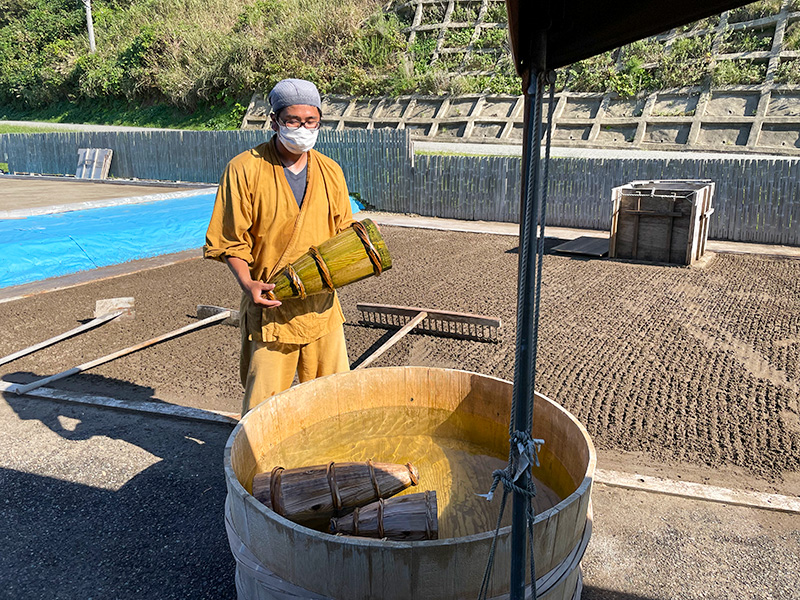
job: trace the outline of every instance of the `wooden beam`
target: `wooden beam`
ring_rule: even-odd
[[[800,499],[782,495],[724,488],[691,482],[672,480],[636,474],[596,469],[595,474],[595,482],[604,485],[640,491],[664,494],[696,500],[710,501],[739,506],[800,514]]]

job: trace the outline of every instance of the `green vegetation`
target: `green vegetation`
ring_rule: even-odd
[[[776,14],[780,11],[782,4],[782,0],[761,0],[730,11],[728,22],[733,23],[758,19]]]
[[[669,52],[665,54],[658,68],[660,87],[666,88],[695,86],[700,85],[710,72],[712,35],[708,34],[703,36],[682,38],[674,41]]]
[[[686,33],[692,31],[700,31],[714,27],[720,22],[720,15],[715,15],[689,24],[685,25],[678,29],[678,33]]]
[[[451,23],[474,23],[477,19],[479,14],[480,6],[480,2],[472,2],[468,3],[460,3],[455,6],[450,18]]]
[[[19,133],[47,133],[55,131],[57,129],[50,127],[8,125],[0,123],[0,134]],[[0,163],[1,165],[5,163]]]
[[[165,104],[191,112],[199,106],[224,106],[233,111],[237,102],[244,105],[254,90],[266,90],[284,76],[312,78],[323,93],[373,94],[395,89],[410,91],[414,83],[402,69],[406,43],[395,15],[382,13],[380,0],[137,0],[133,1],[95,0],[93,6],[98,52],[90,55],[81,3],[74,0],[0,0],[0,45],[0,103],[29,110],[66,100],[80,103],[88,99],[123,100],[132,104]]]
[[[192,111],[164,104],[142,104],[132,103],[122,99],[110,99],[108,100],[84,100],[77,102],[62,101],[36,108],[27,108],[13,105],[0,108],[0,119],[15,120],[30,120],[54,122],[85,123],[148,127],[213,130],[226,129],[238,129],[247,107],[241,104],[224,102],[199,106]]]
[[[660,60],[664,52],[664,43],[651,39],[639,40],[621,48],[621,58],[626,61],[635,59],[639,61],[643,64],[656,63]]]
[[[8,163],[6,163],[0,162],[0,172],[6,173],[10,172],[9,171]]]
[[[446,2],[442,2],[438,3],[430,4],[424,6],[423,9],[421,24],[424,25],[441,23],[444,17],[446,10]]]
[[[475,43],[475,47],[487,49],[490,48],[502,48],[508,50],[509,46],[508,39],[508,30],[505,28],[491,28],[487,29],[483,29]]]
[[[652,39],[640,41],[620,49],[618,56],[610,51],[567,67],[565,77],[557,81],[558,86],[578,91],[603,92],[610,90],[622,97],[631,97],[643,92],[664,88],[699,86],[710,73],[712,35],[707,35],[676,39],[670,48],[664,51],[662,43]]]
[[[265,92],[283,77],[303,77],[315,82],[322,93],[368,96],[412,94],[521,93],[521,82],[514,69],[510,53],[504,1],[456,0],[437,53],[440,29],[450,2],[441,0],[422,5],[422,24],[436,26],[413,34],[413,43],[408,43],[417,6],[376,0],[93,0],[97,53],[90,54],[83,10],[80,0],[0,0],[0,117],[9,118],[206,129],[238,128],[252,92]],[[711,80],[716,85],[760,83],[767,64],[749,61],[720,61],[712,70],[711,45],[719,15],[681,27],[669,45],[653,37],[576,63],[557,71],[557,88],[580,92],[614,92],[626,98],[657,89],[696,86]],[[728,29],[719,48],[724,54],[770,50],[775,29]],[[777,14],[783,0],[762,0],[729,12],[730,24]],[[776,72],[777,82],[798,82],[797,61],[784,61]],[[786,28],[784,49],[800,50],[800,21]],[[790,0],[789,11],[800,11],[800,0]]]
[[[474,30],[473,28],[449,28],[445,31],[444,42],[446,47],[454,48],[465,47],[469,44]]]
[[[612,51],[601,54],[578,62],[565,68],[566,76],[565,84],[569,89],[590,92],[604,92],[608,89],[610,79],[616,71],[614,59]]]
[[[786,60],[779,63],[775,73],[775,82],[781,84],[800,84],[800,60],[797,59],[793,60]]]
[[[773,31],[758,31],[752,30],[741,29],[728,31],[722,41],[720,52],[725,53],[763,51],[768,51],[772,48]]]
[[[800,21],[793,23],[786,28],[783,41],[783,46],[784,50],[796,50],[800,49]]]
[[[506,23],[508,18],[507,10],[505,4],[506,3],[495,3],[490,5],[487,11],[486,18],[486,22]]]
[[[746,60],[732,60],[728,61],[722,61],[717,64],[714,70],[712,80],[714,85],[744,85],[761,83],[765,77],[767,65],[766,63]]]

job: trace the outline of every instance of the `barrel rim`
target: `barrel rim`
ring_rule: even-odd
[[[343,546],[353,545],[361,548],[368,546],[399,549],[421,547],[441,547],[468,542],[478,542],[490,539],[495,535],[494,530],[471,534],[466,536],[407,542],[332,535],[312,529],[296,523],[280,515],[257,500],[243,487],[232,467],[231,453],[234,441],[252,412],[265,403],[289,393],[302,386],[322,385],[322,381],[347,375],[353,371],[348,371],[319,378],[303,383],[265,399],[244,416],[235,427],[227,440],[224,452],[224,470],[228,486],[247,502],[252,503],[258,512],[282,525],[305,535],[328,542],[334,541]],[[536,515],[534,525],[549,518],[553,515],[564,510],[571,504],[580,500],[589,490],[593,481],[596,462],[596,453],[594,445],[586,429],[577,418],[559,404],[544,395],[534,392],[537,396],[552,405],[577,426],[587,444],[589,459],[583,479],[574,492],[552,507]],[[513,382],[501,378],[465,370],[434,367],[410,366],[372,367],[370,371],[426,370],[459,373],[478,376],[513,386]],[[511,534],[511,525],[499,529],[498,537],[504,537]]]

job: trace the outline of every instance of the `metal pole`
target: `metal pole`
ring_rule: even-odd
[[[87,27],[90,46],[90,52],[93,53],[96,51],[95,40],[91,7],[91,0],[82,0],[85,8]]]
[[[523,153],[523,175],[520,217],[519,277],[518,282],[517,331],[513,399],[514,409],[512,430],[530,433],[532,428],[532,415],[530,409],[535,388],[536,338],[534,334],[535,322],[535,302],[537,283],[537,255],[535,249],[537,219],[540,213],[541,194],[540,175],[542,127],[541,111],[543,86],[540,75],[544,70],[544,53],[546,46],[546,34],[543,30],[540,36],[534,36],[534,60],[523,78],[526,93],[525,100],[525,135]],[[513,498],[511,552],[510,600],[524,600],[527,568],[527,517],[531,501],[527,495],[514,491]],[[516,483],[521,489],[527,489],[530,479],[530,470],[526,469]]]

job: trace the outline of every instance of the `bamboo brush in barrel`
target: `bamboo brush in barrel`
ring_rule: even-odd
[[[312,246],[306,253],[268,281],[276,286],[272,291],[266,294],[269,299],[304,298],[309,295],[320,293],[330,293],[335,289],[371,276],[378,275],[392,267],[392,261],[385,243],[376,225],[369,218],[359,222],[355,222],[348,228],[316,247]]]
[[[382,499],[362,507],[356,507],[352,513],[343,517],[331,519],[330,530],[333,533],[399,541],[417,541],[438,539],[438,510],[435,490],[420,493],[410,494],[388,499]]]
[[[365,462],[332,463],[309,467],[290,469],[277,467],[270,472],[261,473],[254,476],[252,490],[255,498],[279,514],[297,523],[311,527],[327,527],[332,518],[379,499],[390,497],[418,482],[418,471],[412,464],[374,463],[369,460]]]

